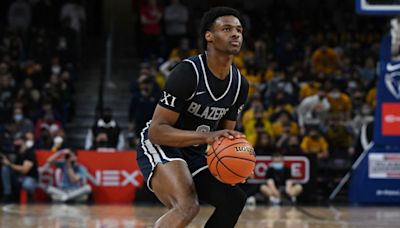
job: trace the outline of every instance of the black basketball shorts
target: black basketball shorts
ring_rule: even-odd
[[[195,147],[177,148],[165,146],[154,144],[148,139],[148,126],[141,132],[141,138],[140,142],[137,146],[137,160],[138,164],[146,182],[148,188],[152,191],[150,182],[154,171],[157,165],[160,163],[164,164],[171,161],[180,160],[186,162],[187,165],[193,177],[200,172],[208,168],[207,165],[206,155],[204,150],[199,150]]]

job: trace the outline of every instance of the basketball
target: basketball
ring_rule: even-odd
[[[208,167],[211,173],[219,180],[224,183],[229,184],[235,184],[240,183],[247,179],[252,173],[255,166],[256,158],[253,147],[249,143],[245,138],[234,138],[236,139],[223,138],[220,144],[214,142],[209,148],[207,152],[208,157],[207,158]]]

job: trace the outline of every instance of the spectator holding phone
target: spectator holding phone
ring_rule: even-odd
[[[77,202],[83,202],[87,200],[88,196],[91,192],[91,187],[86,183],[87,173],[87,169],[83,165],[79,163],[77,159],[76,152],[69,149],[65,149],[57,152],[48,158],[46,165],[49,166],[54,163],[58,169],[59,167],[62,171],[62,178],[60,186],[48,186],[47,192],[51,197],[54,202],[68,202],[72,201]]]

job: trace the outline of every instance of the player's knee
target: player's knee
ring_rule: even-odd
[[[200,207],[197,199],[183,199],[185,200],[181,200],[174,206],[175,208],[181,216],[181,219],[186,223],[190,223],[190,222],[198,213],[200,209]]]

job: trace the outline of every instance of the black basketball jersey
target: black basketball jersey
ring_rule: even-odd
[[[172,72],[172,74],[185,74],[183,75],[170,76],[169,80],[160,100],[159,104],[164,107],[180,113],[180,115],[174,127],[180,129],[207,132],[217,130],[220,120],[224,119],[236,121],[238,111],[245,101],[247,97],[248,88],[248,84],[245,78],[241,76],[239,70],[232,64],[230,70],[225,82],[226,86],[218,91],[212,91],[213,83],[224,83],[216,80],[216,77],[208,70],[206,55],[199,55],[184,60],[181,64],[188,64],[192,69],[178,72]],[[186,90],[187,97],[180,96],[179,90]],[[186,87],[192,87],[194,79],[196,83],[193,89]],[[190,67],[184,66],[188,69]]]

